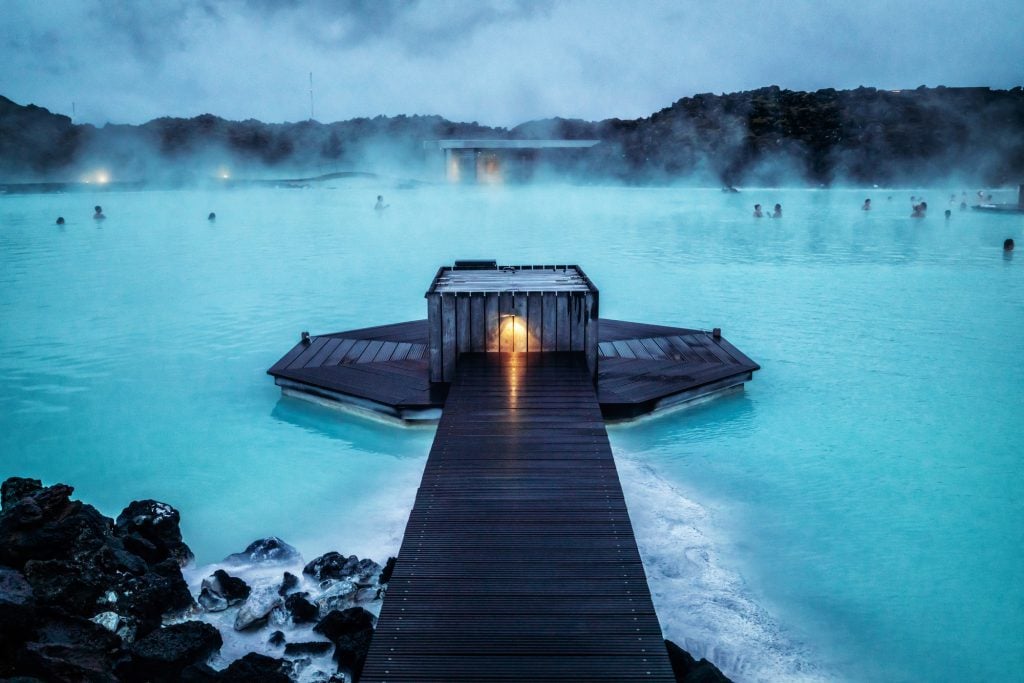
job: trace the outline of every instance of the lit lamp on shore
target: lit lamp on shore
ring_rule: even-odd
[[[86,184],[106,184],[110,182],[110,173],[104,169],[98,169],[87,174],[82,177],[82,182]]]

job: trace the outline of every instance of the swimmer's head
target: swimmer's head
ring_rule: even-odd
[[[1014,239],[1010,238],[1004,239],[1003,247],[1004,251],[1013,251],[1015,247]]]
[[[759,210],[761,209],[761,205],[759,204],[755,204],[754,207],[755,210]]]
[[[948,210],[945,210],[944,214],[947,219],[951,217],[951,210],[947,209]]]
[[[381,201],[383,200],[383,196],[382,195],[378,195],[377,197],[377,201]]]
[[[56,220],[56,224],[59,225],[63,225],[65,224],[65,220],[63,216],[59,216]]]
[[[212,221],[216,220],[216,216],[215,212],[210,212],[208,216],[208,220]]]
[[[102,207],[98,205],[97,204],[94,208],[95,213],[102,213]]]

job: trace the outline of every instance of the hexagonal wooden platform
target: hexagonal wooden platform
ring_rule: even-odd
[[[419,320],[315,336],[299,342],[267,371],[287,395],[328,404],[367,410],[409,422],[438,421],[447,396],[448,384],[430,382],[427,353],[428,321]],[[605,420],[631,419],[661,409],[743,385],[760,366],[720,336],[707,331],[604,319],[598,321],[598,398]]]

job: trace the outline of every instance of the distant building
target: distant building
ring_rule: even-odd
[[[539,164],[545,159],[592,147],[598,144],[600,140],[573,140],[563,139],[553,140],[457,139],[425,140],[423,146],[428,158],[428,168],[436,168],[439,173],[450,182],[475,183],[495,183],[523,181],[531,177]]]

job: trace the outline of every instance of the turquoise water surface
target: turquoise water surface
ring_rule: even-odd
[[[896,681],[1012,680],[1024,667],[1024,490],[1018,435],[1024,398],[1024,254],[1003,255],[1003,238],[1024,242],[1024,217],[959,212],[943,219],[951,189],[923,191],[933,215],[913,221],[908,190],[750,190],[731,196],[714,190],[598,188],[425,188],[406,190],[360,181],[331,188],[0,196],[0,477],[18,475],[71,483],[80,497],[113,516],[132,499],[156,497],[182,510],[184,535],[201,563],[215,561],[260,536],[279,535],[310,557],[330,549],[383,559],[397,550],[433,432],[392,427],[283,398],[264,371],[306,331],[320,333],[425,317],[424,292],[438,266],[457,258],[494,258],[507,263],[578,262],[601,289],[602,316],[671,325],[722,328],[725,336],[764,367],[744,392],[609,432],[665,634],[741,681],[807,680]],[[783,220],[751,218],[753,203],[784,204]],[[371,207],[380,192],[392,206],[379,216]],[[96,202],[109,219],[97,224],[89,217]],[[873,198],[874,211],[859,210],[865,196]]]

